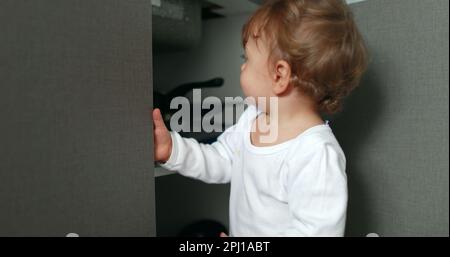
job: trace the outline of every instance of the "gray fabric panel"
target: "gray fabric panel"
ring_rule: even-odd
[[[354,236],[364,236],[368,233],[378,233],[382,236],[449,236],[449,80],[448,75],[449,37],[448,16],[449,4],[447,0],[424,1],[420,0],[371,0],[352,5],[360,28],[367,40],[372,56],[370,67],[361,85],[348,100],[342,113],[334,118],[332,126],[347,156],[347,160],[350,194],[347,235]]]
[[[151,26],[151,4],[149,0],[97,0],[93,1],[73,0],[41,0],[37,1],[17,0],[2,0],[0,4],[0,123],[0,236],[63,236],[70,232],[77,233],[81,236],[155,236],[155,230],[152,125],[149,113],[152,105]]]

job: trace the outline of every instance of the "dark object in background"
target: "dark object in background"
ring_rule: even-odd
[[[201,42],[202,30],[202,1],[194,0],[162,0],[160,5],[154,4],[152,10],[152,16],[153,28],[152,32],[153,36],[153,49],[155,53],[178,51],[183,51],[188,50],[196,46]]]
[[[190,83],[183,84],[176,87],[172,90],[165,94],[155,91],[153,92],[154,98],[154,108],[160,108],[166,127],[170,130],[170,120],[173,114],[175,114],[179,109],[170,109],[170,102],[175,98],[181,96],[185,96],[186,94],[194,89],[209,88],[215,88],[223,86],[224,82],[223,78],[218,77],[207,81]],[[214,142],[221,133],[220,132],[204,133],[205,132],[180,132],[180,135],[184,137],[192,137],[196,139],[202,143],[210,143]],[[193,119],[192,111],[194,110],[192,101],[190,106],[191,114],[191,123],[191,131],[193,126]],[[202,109],[201,117],[202,117],[212,109]],[[225,128],[224,122],[222,119],[222,132]],[[222,104],[222,110],[225,110],[224,104]]]
[[[187,226],[182,229],[178,236],[181,237],[220,237],[220,233],[224,232],[224,233],[228,235],[228,232],[224,225],[216,221],[212,220],[201,220],[196,222],[195,222]]]

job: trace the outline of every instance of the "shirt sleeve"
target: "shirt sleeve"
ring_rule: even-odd
[[[172,152],[169,160],[165,163],[160,164],[163,168],[177,172],[184,176],[200,180],[207,183],[216,183],[218,184],[230,182],[232,165],[233,159],[231,151],[231,147],[227,139],[228,134],[223,133],[219,137],[217,141],[210,145],[201,143],[192,138],[182,138],[178,132],[170,132],[172,139]]]
[[[192,138],[182,138],[178,132],[170,132],[172,139],[172,152],[169,160],[165,163],[160,163],[161,167],[170,170],[175,171],[184,176],[200,180],[207,183],[216,184],[230,183],[231,179],[232,166],[234,160],[236,145],[242,135],[248,121],[249,113],[254,109],[247,109],[239,119],[238,123],[225,130],[218,138],[216,142],[209,144],[200,143]]]
[[[288,196],[288,202],[291,219],[291,224],[289,228],[282,236],[330,236],[335,237],[344,235],[346,218],[347,203],[348,199],[347,178],[345,173],[346,163],[345,156],[341,149],[330,143],[323,143],[308,154],[308,158],[304,159],[300,162],[290,162],[288,166],[286,180],[286,189]]]

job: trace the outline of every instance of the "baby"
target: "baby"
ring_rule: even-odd
[[[368,55],[366,45],[355,24],[351,10],[343,0],[269,0],[254,14],[244,26],[242,36],[246,59],[241,68],[241,86],[245,95],[255,100],[240,117],[237,123],[221,134],[213,144],[201,144],[193,139],[182,138],[177,132],[169,132],[165,126],[159,110],[153,110],[154,134],[154,157],[165,169],[177,171],[183,175],[209,183],[231,183],[229,214],[230,236],[344,236],[348,194],[346,172],[346,158],[328,123],[320,117],[324,114],[333,114],[341,110],[343,99],[358,85],[367,65]],[[268,99],[277,99],[275,109]],[[269,133],[277,135],[271,140],[266,140]],[[267,125],[267,131],[261,128]]]

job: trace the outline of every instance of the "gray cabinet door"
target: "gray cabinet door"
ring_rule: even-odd
[[[152,81],[151,0],[97,0],[93,1],[77,0],[41,0],[37,1],[19,0],[1,0],[0,8],[0,236],[64,236],[71,232],[83,236],[155,236],[155,230],[152,123],[150,113],[152,105]]]

